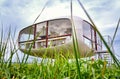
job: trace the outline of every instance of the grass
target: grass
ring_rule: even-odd
[[[78,79],[79,77],[77,71],[76,63],[75,61],[69,62],[68,61],[68,60],[64,58],[60,58],[59,60],[59,58],[55,60],[54,63],[51,63],[51,59],[48,59],[48,60],[45,64],[44,59],[41,63],[41,64],[36,61],[33,61],[33,63],[19,64],[21,63],[12,63],[11,66],[7,67],[7,64],[3,64],[5,65],[1,68],[0,69],[0,78],[3,79],[33,79],[33,78],[36,79],[66,79],[64,78],[71,79]],[[81,79],[107,79],[111,77],[112,78],[120,77],[119,75],[120,71],[120,70],[119,70],[114,66],[116,65],[113,65],[109,67],[106,66],[106,61],[98,60],[99,61],[88,60],[90,61],[80,60],[79,63],[81,63],[80,69],[81,69],[80,73],[81,75]]]
[[[13,35],[12,37],[10,30],[7,35],[8,35],[6,39],[3,38],[4,34],[3,35],[3,31],[1,31],[0,54],[0,79],[80,79],[113,79],[120,78],[119,74],[120,72],[120,70],[116,64],[114,63],[110,66],[107,65],[107,61],[105,60],[101,60],[87,59],[89,60],[78,59],[74,56],[76,58],[70,61],[68,58],[58,54],[56,54],[56,59],[54,60],[44,57],[41,62],[42,63],[38,63],[37,59],[36,61],[35,59],[32,63],[28,63],[28,59],[29,55],[24,55],[21,62],[20,63],[20,59],[17,53],[18,53],[18,49],[16,47],[16,43],[14,42]],[[16,55],[18,61],[14,63],[12,61],[13,55]],[[10,53],[10,56],[6,61],[5,58],[6,51]],[[9,52],[7,48],[7,47],[9,45],[10,47]],[[78,49],[75,53],[77,54],[78,53]],[[76,43],[78,42],[72,41]],[[30,48],[28,52],[30,52]],[[76,46],[76,45],[77,44],[73,45]],[[77,60],[77,64],[76,61],[76,59]],[[79,72],[77,71],[79,70]],[[75,41],[75,38],[74,39]],[[79,69],[78,68],[79,66]]]
[[[3,29],[1,30],[0,45],[0,79],[120,79],[120,74],[119,76],[120,70],[120,64],[119,62],[112,51],[111,51],[110,47],[109,47],[94,23],[84,8],[83,6],[83,8],[92,23],[94,30],[96,30],[100,37],[103,42],[111,55],[115,63],[114,63],[110,66],[106,64],[109,63],[105,60],[101,60],[89,59],[88,60],[78,59],[79,57],[78,53],[80,53],[78,46],[78,44],[76,34],[74,28],[75,27],[72,18],[72,13],[71,14],[71,20],[73,28],[73,36],[74,54],[74,59],[70,61],[71,60],[66,57],[62,56],[63,55],[56,54],[55,58],[56,58],[55,60],[51,59],[46,59],[46,57],[43,58],[39,64],[37,60],[35,60],[31,63],[28,63],[28,61],[29,55],[26,56],[25,53],[22,59],[22,61],[20,61],[20,59],[18,55],[18,51],[16,43],[13,41],[15,41],[13,35],[12,36],[11,31],[9,31],[6,38],[4,38],[4,34]],[[16,55],[17,57],[17,62],[13,63],[12,61],[13,55]],[[6,60],[5,59],[5,55],[8,51],[10,53],[10,57]],[[30,52],[31,48],[31,46],[29,50],[28,52]],[[9,49],[6,47],[9,46]],[[72,4],[72,2],[70,3]],[[72,7],[72,5],[70,6]],[[57,51],[55,52],[57,53]],[[71,11],[72,12],[72,9]]]

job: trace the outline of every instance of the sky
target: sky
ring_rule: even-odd
[[[41,11],[43,7],[46,3],[48,1],[48,3],[45,9],[39,18],[36,22],[36,23],[43,20],[47,19],[52,18],[63,16],[67,16],[70,15],[70,0],[4,0],[0,0],[0,29],[4,28],[4,31],[8,31],[8,28],[11,28],[13,31],[16,30],[16,36],[14,37],[17,41],[17,38],[18,34],[21,29],[33,24],[34,21],[38,15]],[[120,17],[120,1],[118,0],[81,0],[81,1],[89,14],[93,20],[97,27],[99,29],[103,36],[106,35],[110,35],[112,38],[114,33],[117,23]],[[73,0],[73,14],[74,16],[78,16],[88,21],[89,21],[87,17],[81,8],[77,1],[78,0]],[[120,50],[120,29],[119,27],[114,43],[115,52],[119,55]],[[20,53],[18,53],[22,56],[24,54]]]

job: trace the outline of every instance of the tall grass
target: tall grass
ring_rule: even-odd
[[[76,62],[76,59],[74,62],[74,59],[70,61],[69,58],[65,57],[60,54],[58,54],[57,55],[58,51],[56,51],[56,55],[55,60],[48,58],[44,57],[40,63],[39,64],[37,60],[35,60],[31,63],[27,63],[29,56],[26,57],[26,56],[21,59],[23,61],[20,61],[20,59],[18,55],[19,52],[16,50],[18,50],[15,42],[12,41],[15,41],[13,36],[11,35],[11,31],[9,31],[7,35],[8,35],[6,39],[7,41],[3,40],[3,36],[5,35],[1,35],[1,40],[2,38],[0,45],[0,54],[2,54],[0,58],[0,79],[34,79],[32,78],[39,79],[80,79],[97,79],[112,78],[119,77],[119,74],[120,70],[119,70],[113,65],[109,66],[111,67],[105,67],[108,66],[104,63],[106,63],[106,61],[98,60],[99,61],[89,60],[84,60],[80,59]],[[6,60],[5,61],[5,57],[6,51],[9,52],[10,53],[10,57]],[[16,53],[16,59],[19,60],[14,63],[12,61],[13,57]],[[8,51],[6,50],[8,50],[7,45],[9,45],[10,46],[10,50]],[[3,31],[1,31],[1,34],[3,34]],[[80,65],[77,66],[76,67],[78,61],[78,64]],[[61,48],[61,52],[63,52],[62,50]],[[75,52],[78,53],[78,51]],[[11,43],[10,41],[11,39]],[[29,49],[31,49],[30,47]],[[28,52],[30,52],[29,50]],[[79,72],[77,71],[79,70]],[[10,42],[10,45],[9,44]],[[79,69],[78,68],[79,66]]]
[[[73,45],[75,56],[77,69],[78,73],[79,79],[81,79],[80,67],[81,65],[78,60],[78,58],[80,58],[80,52],[78,45],[77,35],[76,34],[74,22],[73,18],[73,14],[72,11],[73,13],[72,3],[73,5],[72,0],[71,1],[71,17],[72,29],[72,33]],[[79,57],[78,57],[78,56],[79,56]]]
[[[112,40],[111,45],[113,45],[114,41],[115,38],[119,27],[120,22],[120,18],[119,18],[116,29],[115,30]]]

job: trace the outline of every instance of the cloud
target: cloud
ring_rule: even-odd
[[[6,18],[10,17],[9,18],[13,20],[9,20],[8,18],[9,21],[13,21],[15,19],[21,21],[19,20],[23,20],[24,23],[30,22],[26,20],[31,20],[31,17],[36,17],[34,16],[38,14],[39,11],[40,13],[41,8],[45,3],[46,2],[35,0],[30,0],[32,1],[26,0],[15,0],[15,1],[13,0],[9,1],[4,1],[4,3],[2,3],[0,7],[1,7],[1,12],[2,16],[4,16]]]
[[[10,0],[12,1],[4,0],[0,0],[0,2],[1,16],[4,23],[8,25],[10,24],[14,26],[18,26],[19,28],[17,29],[21,29],[26,26],[33,24],[33,23],[35,19],[38,15],[42,9],[45,4],[48,0],[30,0],[32,1],[26,0]],[[110,0],[112,1],[106,0],[90,0],[92,1],[81,0],[81,1],[88,12],[97,26],[100,31],[105,34],[106,34],[111,31],[107,30],[109,28],[115,28],[119,17],[120,9],[120,4],[119,6],[120,1],[118,0]],[[50,0],[47,6],[43,12],[42,14],[37,21],[38,22],[44,19],[53,18],[61,16],[65,16],[70,15],[70,0]],[[84,19],[87,20],[89,19],[87,17],[79,5],[77,1],[78,0],[74,0],[73,5],[73,11],[74,15],[79,16]],[[108,34],[113,34],[112,32]],[[7,25],[6,27],[8,27]]]
[[[5,1],[7,0],[0,0],[0,7]]]
[[[96,24],[97,26],[98,24],[98,28],[102,30],[107,28],[114,27],[115,27],[119,17],[120,17],[119,15],[120,11],[119,8],[120,10],[120,5],[118,3],[120,2],[117,0],[110,0],[112,1],[106,0],[98,0],[86,1],[84,0],[83,3],[88,12],[93,19]]]

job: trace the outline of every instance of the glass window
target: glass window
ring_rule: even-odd
[[[84,21],[83,22],[83,35],[85,44],[89,46],[91,49],[93,46],[93,42],[92,44],[93,40],[92,34],[93,36],[92,32],[92,28],[90,24],[88,22]]]
[[[102,42],[98,34],[97,35],[97,50],[102,50],[102,46],[101,48],[102,45]]]
[[[28,27],[21,31],[20,36],[20,42],[23,41],[33,40],[34,38],[34,28],[35,27],[32,26]]]
[[[84,37],[84,41],[87,46],[91,48],[92,48],[91,41],[85,38]]]
[[[36,24],[36,25],[25,28],[22,32],[21,30],[20,37],[20,44],[21,48],[29,48],[32,43],[33,47],[34,48],[38,48],[42,47],[43,49],[43,47],[56,46],[63,44],[64,44],[71,41],[72,39],[71,37],[72,29],[70,20],[66,19],[55,19],[57,20],[52,20]],[[34,43],[34,37],[36,38]],[[47,34],[48,32],[48,36],[46,36]],[[49,38],[46,38],[47,37]]]
[[[83,35],[88,38],[91,39],[91,25],[85,21],[83,21]]]
[[[42,22],[44,23],[37,24],[36,29],[36,35],[37,39],[45,39],[46,37],[46,23],[48,22]]]
[[[51,37],[55,36],[59,36],[64,35],[71,34],[72,30],[70,20],[64,19],[58,19],[60,20],[55,20],[49,21],[49,26],[48,24],[49,28],[48,27],[49,31],[50,32],[48,32],[50,36],[53,36]]]
[[[20,32],[20,42],[19,40],[20,44],[20,48],[24,49],[27,48],[31,48],[29,47],[33,46],[33,41],[31,40],[34,40],[34,26],[30,26],[24,29]]]
[[[71,37],[70,33],[71,34],[72,33],[72,29],[70,20],[66,19],[55,19],[57,20],[52,20],[48,22],[48,34],[50,38],[48,42],[48,44],[51,44],[51,46],[55,46],[63,44],[68,42],[72,40]]]

